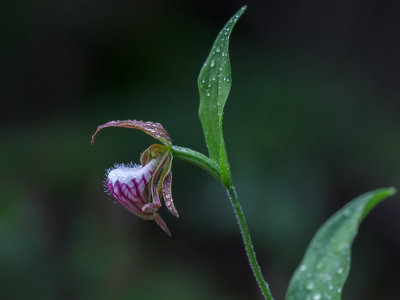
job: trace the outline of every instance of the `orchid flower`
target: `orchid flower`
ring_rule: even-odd
[[[167,132],[161,124],[157,123],[132,120],[127,120],[123,121],[111,121],[98,127],[92,138],[92,144],[99,131],[107,127],[121,127],[139,129],[160,141],[164,144],[154,144],[149,147],[141,154],[140,161],[141,165],[131,164],[117,164],[112,168],[108,169],[106,173],[106,186],[110,195],[131,212],[145,220],[153,220],[170,236],[171,234],[166,224],[157,212],[161,205],[160,199],[163,198],[168,209],[174,216],[179,217],[178,213],[173,203],[172,196],[172,179],[171,166],[173,157],[171,152],[172,142]]]

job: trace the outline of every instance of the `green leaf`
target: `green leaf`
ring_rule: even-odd
[[[224,142],[222,128],[223,109],[230,91],[231,85],[231,72],[229,54],[229,39],[233,28],[238,19],[244,12],[247,6],[244,6],[229,20],[220,32],[217,37],[207,59],[204,64],[200,72],[198,80],[198,85],[200,96],[200,100],[199,115],[205,136],[210,158],[220,165],[221,169],[221,175],[224,175],[226,180],[222,177],[222,182],[231,180],[230,177],[229,167]]]
[[[387,197],[392,195],[396,192],[394,188],[386,188],[372,191],[362,195],[354,199],[331,217],[318,231],[312,240],[307,250],[301,263],[295,272],[291,280],[286,297],[287,300],[322,300],[324,299],[337,300],[341,299],[341,294],[343,286],[348,276],[350,265],[350,256],[352,243],[356,235],[361,222],[369,212],[374,207]]]

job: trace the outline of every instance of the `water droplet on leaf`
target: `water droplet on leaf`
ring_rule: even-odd
[[[306,289],[308,290],[312,290],[314,287],[314,283],[311,281],[306,284]]]
[[[322,296],[321,295],[320,293],[316,293],[313,297],[313,300],[320,300]]]

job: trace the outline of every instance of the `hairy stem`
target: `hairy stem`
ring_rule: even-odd
[[[226,189],[233,208],[239,225],[242,237],[249,262],[250,265],[256,280],[263,295],[266,300],[271,300],[273,299],[267,283],[264,279],[259,265],[257,261],[247,224],[233,184],[231,179],[225,186],[221,181],[221,175],[219,165],[208,157],[194,150],[173,145],[171,149],[174,156],[200,167],[207,171],[217,179],[220,183],[224,185]],[[231,178],[229,169],[227,169],[229,173],[229,178]]]
[[[236,216],[241,232],[242,237],[247,255],[250,265],[256,280],[261,291],[265,299],[269,300],[273,299],[267,283],[264,279],[259,265],[256,258],[256,254],[254,250],[250,235],[243,211],[239,202],[234,186],[227,188],[227,192]]]

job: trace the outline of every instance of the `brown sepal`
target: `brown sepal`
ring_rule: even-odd
[[[92,145],[94,142],[95,137],[101,129],[108,127],[122,127],[129,128],[138,129],[144,132],[157,139],[165,145],[171,147],[172,141],[167,132],[160,123],[149,122],[149,121],[145,122],[136,120],[124,120],[122,121],[119,120],[115,121],[111,121],[99,126],[96,131],[92,136]]]

